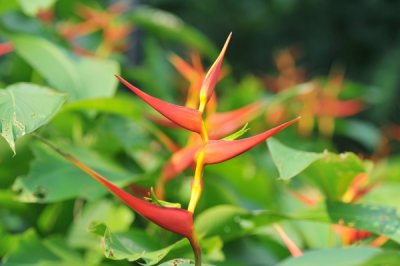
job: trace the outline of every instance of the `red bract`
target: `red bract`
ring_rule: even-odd
[[[161,114],[173,122],[182,127],[194,132],[201,133],[201,124],[202,122],[201,113],[197,110],[173,104],[163,101],[148,94],[142,91],[131,84],[121,77],[117,75],[115,75],[123,84],[138,96],[144,101],[156,110]]]
[[[211,139],[218,139],[226,136],[237,130],[241,127],[246,123],[252,120],[260,114],[261,110],[264,104],[260,101],[248,105],[239,109],[231,111],[220,113],[216,113],[209,116],[206,121],[209,137]]]
[[[63,156],[70,161],[101,184],[123,201],[130,207],[141,215],[162,227],[168,230],[188,238],[192,238],[193,228],[193,220],[192,213],[182,209],[176,208],[168,208],[152,204],[152,203],[139,199],[116,186],[110,182],[105,178],[69,154]]]
[[[229,35],[218,57],[207,73],[202,83],[200,90],[200,105],[199,110],[202,111],[204,110],[206,104],[210,99],[214,92],[214,89],[218,79],[222,64],[223,59],[232,34],[229,34]]]
[[[259,134],[252,137],[247,138],[238,140],[210,140],[206,143],[205,148],[205,155],[204,164],[213,164],[222,162],[230,159],[248,150],[287,127],[296,122],[299,118],[299,117],[274,128]]]

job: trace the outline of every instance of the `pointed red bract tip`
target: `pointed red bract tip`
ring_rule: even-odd
[[[237,156],[277,133],[297,121],[300,117],[280,125],[274,128],[257,135],[248,138],[237,140],[210,140],[206,143],[205,148],[205,155],[204,164],[213,164],[222,162],[230,159]]]
[[[214,89],[218,79],[224,57],[226,51],[232,35],[232,33],[230,33],[219,55],[207,73],[202,83],[200,91],[200,101],[206,100],[204,104],[203,102],[203,106],[209,100],[214,92]],[[206,99],[202,99],[202,95],[204,95]]]
[[[167,230],[191,239],[193,236],[193,214],[184,209],[162,207],[140,199],[128,193],[122,189],[116,186],[105,178],[72,156],[63,156],[70,161],[97,181],[104,186],[110,191],[124,202],[135,211],[146,218]]]
[[[201,131],[202,114],[197,110],[173,104],[163,101],[148,94],[140,90],[118,75],[115,75],[122,83],[139,97],[145,102],[152,107],[161,114],[176,124],[184,128],[194,132],[200,133]]]

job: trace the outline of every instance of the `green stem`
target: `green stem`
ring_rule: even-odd
[[[196,236],[194,235],[190,238],[188,238],[189,241],[193,250],[195,258],[195,266],[201,266],[202,264],[201,248],[196,240]]]

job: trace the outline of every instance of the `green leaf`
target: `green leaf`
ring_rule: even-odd
[[[353,180],[358,174],[369,172],[369,166],[368,161],[364,162],[353,153],[348,153],[338,154],[328,153],[321,159],[315,162],[304,172],[304,176],[314,183],[324,194],[329,200],[341,200],[344,194],[345,194]]]
[[[278,266],[315,266],[319,265],[330,266],[359,266],[371,259],[382,252],[380,249],[368,247],[350,247],[348,248],[337,248],[316,250],[305,252],[302,256],[296,257],[292,257],[278,264]]]
[[[19,7],[17,1],[18,0],[0,0],[0,15],[4,15],[3,14],[12,10],[17,10]]]
[[[377,148],[380,143],[380,138],[381,138],[379,130],[376,126],[370,123],[363,121],[352,119],[348,119],[342,120],[337,121],[337,128],[336,130],[338,134],[341,134],[357,141],[362,144],[371,151],[373,151]]]
[[[56,265],[63,266],[71,266],[69,265],[84,266],[86,264],[80,254],[70,249],[69,247],[65,245],[65,241],[61,238],[57,237],[53,237],[44,239],[39,239],[37,235],[32,230],[28,230],[22,237],[17,249],[6,256],[2,265],[7,266],[20,266],[24,265],[35,266],[52,266]]]
[[[174,259],[169,261],[160,264],[160,266],[191,266],[195,265],[193,260],[183,259]],[[203,266],[213,266],[210,264],[204,264],[202,263]]]
[[[50,119],[58,110],[66,99],[65,95],[53,91],[47,88],[28,83],[18,83],[9,86],[4,90],[0,90],[0,100],[1,134],[6,140],[15,154],[15,141],[26,134],[31,133],[39,127],[47,123]]]
[[[73,100],[100,97],[109,97],[113,96],[118,84],[113,74],[119,74],[119,67],[117,63],[111,60],[107,60],[88,58],[74,58],[52,43],[44,39],[38,37],[26,35],[13,35],[10,38],[14,45],[16,53],[29,63],[30,65],[44,77],[51,86],[60,91],[68,93],[69,100]]]
[[[51,149],[40,143],[38,143],[32,147],[35,158],[32,162],[30,172],[25,176],[17,178],[13,185],[13,190],[18,192],[18,200],[26,202],[55,202],[76,197],[80,197],[91,200],[95,199],[108,192],[105,188],[98,184],[83,172],[61,157]],[[86,149],[73,147],[69,146],[66,150],[97,171],[119,186],[124,185],[135,180],[135,176],[119,166],[92,151]]]
[[[134,216],[134,212],[128,207],[119,203],[114,203],[109,200],[101,200],[99,201],[94,201],[84,206],[80,213],[75,213],[76,217],[68,234],[67,242],[71,247],[79,248],[96,249],[98,245],[98,239],[87,230],[93,221],[100,221],[109,225],[111,230],[118,232],[128,230]]]
[[[208,209],[203,212],[196,218],[195,223],[196,229],[199,234],[204,237],[219,236],[225,241],[229,241],[233,239],[254,233],[258,229],[283,220],[303,220],[323,222],[329,222],[329,217],[327,217],[326,211],[317,206],[316,208],[296,213],[289,213],[266,210],[258,211],[248,211],[237,206],[225,205],[219,205]]]
[[[112,233],[106,224],[102,223],[93,223],[90,228],[91,232],[102,237],[104,245],[104,253],[107,258],[115,260],[124,260],[135,261],[140,259],[145,261],[146,265],[154,265],[160,262],[168,253],[174,249],[180,248],[189,245],[189,243],[185,238],[166,247],[155,251],[150,251],[156,247],[155,240],[141,231],[133,230],[120,234]]]
[[[335,202],[327,201],[327,210],[333,222],[346,225],[358,229],[366,230],[377,234],[386,236],[391,239],[399,243],[400,243],[400,217],[397,212],[397,209],[388,207],[362,204],[349,204],[341,202]]]
[[[210,57],[212,60],[218,53],[213,44],[203,35],[197,30],[185,24],[181,19],[170,13],[160,10],[142,6],[140,6],[135,8],[130,17],[135,26],[142,27],[147,31],[164,38],[180,42],[190,47],[198,50]]]
[[[47,9],[51,7],[57,0],[33,0],[35,1],[29,0],[18,0],[18,2],[23,12],[27,15],[32,16],[36,16],[39,11]]]
[[[269,149],[273,160],[278,169],[279,173],[281,179],[286,180],[290,179],[296,176],[304,170],[314,162],[326,155],[323,153],[317,153],[294,150],[284,145],[278,141],[274,138],[270,138],[267,143]]]

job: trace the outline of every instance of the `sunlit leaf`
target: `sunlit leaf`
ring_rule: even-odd
[[[7,141],[14,153],[15,153],[15,141],[19,138],[34,131],[39,127],[47,123],[50,119],[58,110],[66,99],[65,95],[53,91],[47,88],[28,83],[19,83],[9,86],[5,89],[0,91],[0,124],[1,134]]]
[[[284,145],[277,140],[272,138],[267,141],[271,156],[279,172],[280,178],[286,180],[290,179],[296,176],[300,173],[310,165],[317,160],[323,157],[325,155],[322,153],[317,153],[295,150],[288,147]]]
[[[119,73],[119,67],[117,63],[111,60],[106,60],[87,58],[75,58],[64,51],[52,43],[44,39],[38,37],[26,35],[13,35],[11,40],[15,46],[15,52],[25,60],[37,71],[45,78],[47,82],[57,90],[68,93],[69,100],[74,100],[88,98],[105,97],[109,97],[113,95],[117,87],[117,82],[113,75]]]
[[[39,11],[47,9],[51,7],[57,0],[37,0],[33,1],[29,0],[18,0],[18,2],[21,8],[24,13],[30,16],[35,16]]]

